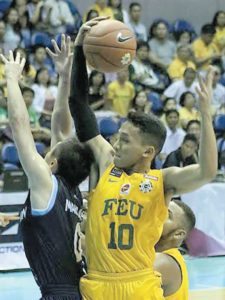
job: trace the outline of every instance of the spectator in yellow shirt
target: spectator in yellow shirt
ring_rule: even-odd
[[[131,107],[132,101],[135,95],[135,90],[133,84],[129,81],[128,80],[128,70],[124,70],[117,73],[117,80],[112,82],[108,85],[107,98],[107,100],[108,104],[113,111],[117,112],[120,116],[125,117],[127,116],[128,112]]]
[[[111,7],[107,6],[106,1],[107,0],[96,0],[94,5],[91,6],[90,10],[94,10],[97,11],[97,12],[99,16],[108,16],[112,19],[114,19],[114,15],[113,11]],[[86,20],[86,16],[85,14],[84,20]]]
[[[199,113],[195,107],[196,99],[194,94],[188,91],[183,93],[180,98],[180,105],[181,107],[179,111],[180,117],[180,122],[183,129],[186,129],[186,127],[189,121],[192,120],[199,120],[200,118],[200,117]]]
[[[225,11],[218,11],[215,15],[213,19],[212,25],[213,24],[216,30],[216,32],[214,38],[214,42],[222,54],[223,51],[225,51]]]
[[[171,79],[172,80],[176,80],[183,79],[184,71],[185,73],[186,68],[191,68],[195,70],[197,68],[191,59],[192,57],[192,53],[190,47],[187,45],[179,45],[177,49],[177,56],[171,63],[168,69],[168,73]]]
[[[213,41],[216,31],[213,25],[209,24],[207,24],[202,27],[201,32],[201,36],[193,42],[192,47],[194,54],[197,67],[201,70],[206,70],[211,63],[213,63],[213,61],[221,58],[220,53],[219,55],[219,50],[216,45]]]

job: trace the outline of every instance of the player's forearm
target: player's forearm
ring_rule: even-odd
[[[69,102],[70,111],[75,124],[76,129],[78,137],[80,141],[85,142],[99,135],[98,124],[97,126],[97,121],[93,112],[89,106],[88,99],[88,77],[86,67],[86,63],[83,51],[82,46],[76,46],[75,48],[73,60],[71,79],[71,86]]]
[[[216,176],[217,168],[217,162],[218,160],[216,140],[215,135],[212,124],[212,120],[210,110],[206,113],[202,114],[201,128],[200,147],[199,166],[200,164],[201,176],[202,176],[207,179],[211,180],[212,179]]]
[[[52,140],[51,147],[55,144],[63,139],[63,137],[66,138],[70,135],[72,126],[72,120],[69,108],[69,103],[68,103],[70,87],[70,74],[59,75],[58,89],[57,96],[54,106],[51,122]]]

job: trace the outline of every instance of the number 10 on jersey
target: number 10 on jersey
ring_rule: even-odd
[[[109,227],[110,229],[110,241],[108,244],[108,248],[110,249],[130,250],[133,246],[134,232],[134,228],[132,224],[122,224],[118,225],[118,228],[115,223],[116,222],[112,222]],[[123,240],[125,239],[124,236],[127,231],[127,234],[128,238],[126,242]],[[115,234],[117,230],[119,234],[115,235]],[[115,236],[118,236],[118,240],[117,241]]]

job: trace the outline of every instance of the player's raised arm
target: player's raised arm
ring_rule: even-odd
[[[72,120],[70,112],[69,107],[68,101],[69,97],[72,62],[71,43],[71,38],[62,34],[61,39],[61,47],[59,48],[55,40],[52,40],[52,44],[54,49],[54,53],[48,48],[45,49],[53,61],[57,72],[59,75],[58,89],[56,101],[55,102],[51,120],[51,148],[53,148],[58,142],[62,141],[71,136],[72,126]]]
[[[5,71],[7,83],[8,98],[7,101],[9,121],[13,134],[13,138],[17,148],[21,164],[28,178],[29,184],[31,191],[31,204],[33,209],[45,209],[47,206],[46,199],[49,199],[52,188],[52,181],[50,169],[49,167],[42,157],[37,152],[31,131],[27,109],[18,83],[25,64],[25,59],[20,60],[20,54],[18,53],[15,59],[14,59],[12,50],[9,54],[9,59],[1,55],[2,60],[5,64]]]
[[[8,225],[10,222],[15,221],[20,219],[19,215],[17,214],[19,213],[12,214],[0,213],[0,226],[4,227]]]
[[[71,114],[73,118],[75,124],[78,137],[80,141],[85,142],[90,146],[93,152],[100,171],[100,175],[102,174],[111,162],[113,157],[113,150],[110,144],[101,136],[99,132],[97,123],[96,118],[88,103],[88,77],[86,67],[86,63],[82,47],[84,38],[86,33],[90,30],[91,26],[95,25],[100,21],[107,18],[101,17],[95,19],[84,24],[80,29],[77,37],[75,42],[75,46],[73,62],[72,68],[70,100],[69,101]]]
[[[216,176],[217,168],[217,150],[215,134],[213,128],[210,107],[212,96],[212,80],[214,73],[213,68],[210,68],[208,72],[206,81],[204,82],[202,78],[199,78],[200,87],[197,91],[199,96],[199,107],[201,115],[201,128],[200,149],[199,164],[189,166],[182,168],[173,167],[163,170],[165,189],[172,188],[174,189],[175,194],[180,194],[189,192],[200,187],[205,184],[209,182]]]

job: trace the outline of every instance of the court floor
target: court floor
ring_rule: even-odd
[[[189,258],[186,259],[187,262],[190,280],[190,300],[225,300],[225,256],[223,257],[203,258],[199,259]],[[35,300],[39,299],[40,294],[31,273],[29,271],[23,272],[0,273],[0,300]]]

